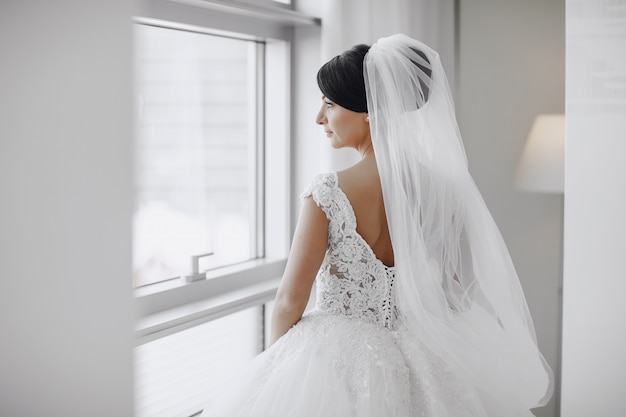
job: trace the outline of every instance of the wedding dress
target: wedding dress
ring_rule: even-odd
[[[438,54],[426,45],[400,34],[377,40],[364,57],[364,74],[368,114],[394,256],[395,267],[384,266],[357,231],[353,207],[338,185],[336,172],[317,176],[306,192],[329,218],[328,249],[316,279],[316,306],[272,346],[253,361],[216,402],[206,407],[203,417],[237,417],[532,417],[531,409],[545,404],[552,394],[554,378],[537,345],[534,327],[521,286],[504,241],[468,170],[467,160],[455,116],[453,100]]]
[[[475,391],[467,380],[426,348],[404,325],[395,305],[395,269],[383,264],[356,230],[356,218],[349,200],[338,185],[337,174],[333,172],[317,176],[303,195],[311,196],[329,219],[329,246],[316,279],[316,306],[269,349],[254,359],[249,367],[232,381],[232,386],[224,390],[227,394],[205,408],[203,416],[313,417],[460,416],[474,415],[471,410],[479,408]]]

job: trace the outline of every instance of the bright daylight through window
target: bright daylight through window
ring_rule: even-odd
[[[136,196],[133,223],[133,282],[136,287],[182,276],[191,272],[190,260],[192,256],[211,254],[200,259],[201,270],[242,262],[262,255],[262,248],[258,247],[259,213],[262,208],[262,187],[258,187],[259,160],[262,144],[257,127],[258,103],[263,103],[259,91],[259,61],[262,57],[264,43],[140,24],[135,24],[136,88],[135,192]]]
[[[273,299],[285,264],[290,240],[290,215],[291,27],[289,21],[268,20],[263,16],[285,17],[285,6],[251,7],[262,14],[256,18],[243,17],[237,1],[225,14],[225,23],[209,1],[203,6],[182,5],[177,2],[146,1],[134,20],[134,92],[135,102],[133,252],[133,282],[137,319],[135,327],[135,404],[137,417],[192,416],[199,412],[211,397],[221,373],[228,373],[262,351],[267,342],[268,303]],[[195,279],[187,279],[195,257],[200,257]]]

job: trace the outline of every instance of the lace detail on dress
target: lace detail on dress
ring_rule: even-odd
[[[375,255],[369,245],[356,231],[356,218],[349,200],[338,185],[338,178],[335,172],[317,175],[303,194],[303,198],[311,195],[316,203],[325,213],[329,221],[328,239],[329,246],[316,279],[317,298],[316,309],[332,314],[350,316],[371,323],[375,323],[392,329],[397,318],[394,285],[395,269],[384,265]]]

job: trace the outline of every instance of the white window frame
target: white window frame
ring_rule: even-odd
[[[263,108],[265,113],[261,119],[264,125],[257,127],[272,137],[272,149],[266,149],[269,142],[265,142],[261,155],[265,176],[259,179],[264,187],[261,226],[264,232],[263,252],[258,259],[209,271],[204,279],[192,282],[175,279],[136,288],[134,292],[136,311],[135,342],[137,346],[250,307],[264,304],[274,298],[286,261],[291,233],[291,146],[291,48],[293,44],[293,27],[297,25],[320,26],[320,20],[294,11],[290,6],[267,0],[140,0],[136,1],[135,22],[213,34],[218,34],[265,42],[265,71],[275,76],[266,78]]]

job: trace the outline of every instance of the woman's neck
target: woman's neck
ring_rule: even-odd
[[[361,159],[365,159],[374,155],[373,142],[372,144],[371,139],[367,144],[358,149],[357,150],[361,156]]]

